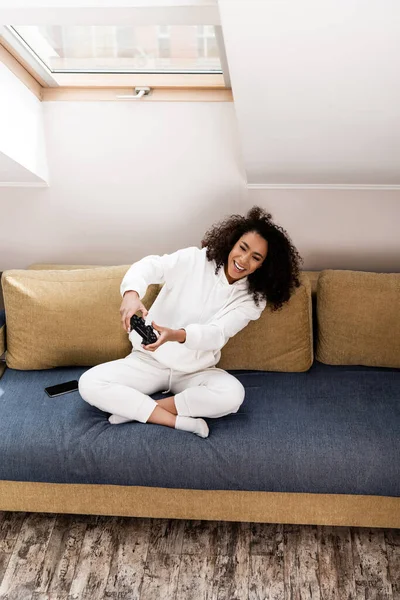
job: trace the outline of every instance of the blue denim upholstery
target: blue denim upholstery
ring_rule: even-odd
[[[231,371],[246,387],[246,396],[239,412],[220,418],[206,419],[210,429],[209,438],[203,439],[191,433],[156,424],[133,422],[117,425],[108,423],[109,415],[83,401],[78,391],[50,399],[44,391],[45,387],[80,377],[89,367],[65,367],[36,371],[6,370],[0,382],[0,480],[131,485],[201,489],[242,490],[400,496],[400,369],[357,366],[329,366],[316,361],[306,373],[290,373],[247,371]],[[152,395],[155,400],[164,397],[160,392]]]

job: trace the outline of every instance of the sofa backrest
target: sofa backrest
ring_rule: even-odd
[[[400,274],[334,270],[301,271],[301,286],[295,290],[289,302],[273,313],[266,308],[259,320],[250,322],[248,326],[228,341],[222,350],[219,367],[225,369],[253,369],[294,372],[308,371],[315,359],[326,364],[353,364],[400,368]],[[130,353],[132,347],[120,322],[119,309],[121,302],[119,285],[130,265],[107,267],[95,265],[64,265],[34,263],[26,270],[4,271],[2,281],[7,317],[7,365],[13,368],[34,369],[73,365],[90,366],[125,356]],[[142,302],[149,309],[163,286],[151,284]],[[30,339],[23,322],[29,314],[32,322]],[[88,302],[88,296],[97,298],[95,302]],[[72,294],[76,300],[70,302]]]
[[[3,272],[2,283],[7,322],[7,364],[10,368],[29,370],[78,365],[91,366],[127,356],[132,350],[131,342],[121,324],[119,310],[121,303],[120,284],[130,265],[118,266],[33,264],[26,270],[11,270]],[[272,313],[268,306],[257,321],[252,321],[223,347],[218,367],[226,369],[251,369],[285,371],[307,371],[313,363],[311,285],[307,276],[301,273],[301,285],[295,291],[289,301],[279,310]],[[142,302],[149,309],[162,287],[157,284],[150,284]]]

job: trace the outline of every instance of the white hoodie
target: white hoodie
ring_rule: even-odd
[[[134,350],[150,354],[163,365],[175,370],[188,373],[199,371],[219,363],[222,348],[229,339],[245,327],[250,321],[258,319],[266,305],[266,300],[260,299],[258,308],[247,288],[247,276],[229,285],[222,265],[216,276],[216,260],[209,261],[206,256],[207,248],[187,247],[170,254],[147,256],[133,264],[124,276],[120,288],[121,297],[127,290],[135,290],[141,299],[145,296],[148,285],[152,283],[164,284],[148,312],[145,322],[150,326],[152,320],[158,325],[174,329],[184,328],[186,332],[186,339],[184,343],[167,341],[153,352],[143,349],[141,336],[133,330],[128,334]]]

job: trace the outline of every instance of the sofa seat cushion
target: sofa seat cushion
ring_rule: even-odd
[[[44,387],[80,377],[87,367],[61,367],[31,372],[7,368],[0,383],[0,480],[69,483],[130,485],[174,488],[264,491],[400,496],[400,370],[376,367],[348,366],[331,366],[316,362],[307,373],[290,373],[230,370],[246,387],[246,397],[239,411],[221,418],[206,418],[211,433],[204,439],[191,433],[156,424],[135,421],[113,426],[108,421],[109,414],[83,401],[78,391],[53,398],[47,396]],[[161,392],[152,395],[153,400],[165,397]]]

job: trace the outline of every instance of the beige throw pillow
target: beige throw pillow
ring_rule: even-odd
[[[127,356],[133,350],[127,334],[123,329],[119,311],[122,300],[120,293],[120,284],[130,265],[64,270],[9,270],[4,272],[2,278],[4,301],[7,319],[7,367],[27,370],[46,369],[61,366],[91,366]],[[143,301],[146,307],[153,302],[159,286],[150,285]]]
[[[318,339],[315,359],[326,364],[337,365],[362,365],[400,368],[400,273],[380,273],[345,270],[322,270],[318,279],[317,297]]]
[[[92,366],[127,356],[133,348],[122,326],[119,311],[122,299],[119,291],[121,282],[130,265],[105,267],[85,265],[46,265],[34,264],[27,270],[10,270],[3,273],[2,283],[7,319],[7,366],[17,369],[45,369],[60,366]],[[312,329],[311,286],[307,275],[302,273],[302,286],[298,287],[289,302],[279,311],[272,314],[268,306],[258,320],[253,322],[231,339],[222,350],[221,359],[217,366],[224,369],[251,369],[295,372],[308,370],[313,363]],[[162,288],[159,284],[151,284],[142,302],[148,310]]]

